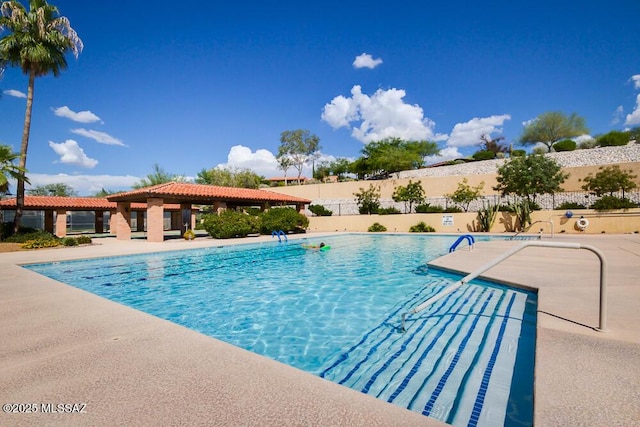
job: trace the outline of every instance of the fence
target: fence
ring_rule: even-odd
[[[573,203],[585,206],[587,208],[597,201],[600,197],[594,195],[587,192],[576,191],[572,192],[561,192],[553,194],[537,195],[535,202],[544,210],[552,210],[556,209],[564,203]],[[312,205],[321,205],[333,212],[334,216],[355,215],[359,215],[359,208],[357,203],[352,199],[327,199],[325,200],[313,200]],[[505,205],[514,202],[515,198],[511,196],[490,195],[482,197],[469,204],[468,212],[476,212],[483,207],[483,203],[487,203]],[[380,205],[383,209],[393,207],[404,213],[415,213],[415,206],[412,207],[412,212],[408,212],[408,209],[404,202],[395,202],[391,199],[380,199]],[[432,206],[439,206],[445,208],[456,206],[451,200],[445,197],[429,197],[425,202]],[[624,197],[634,203],[640,205],[640,192],[625,192]],[[623,197],[622,191],[619,193],[614,193],[614,196]]]

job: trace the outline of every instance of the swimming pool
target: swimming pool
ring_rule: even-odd
[[[305,250],[298,241],[212,247],[202,249],[25,266],[31,270],[312,373],[379,398],[455,425],[530,425],[532,421],[533,363],[535,336],[535,294],[478,281],[461,288],[424,311],[409,318],[405,334],[398,330],[400,315],[461,277],[425,268],[425,262],[445,253],[456,238],[448,236],[350,234],[325,239],[332,249],[322,252]]]

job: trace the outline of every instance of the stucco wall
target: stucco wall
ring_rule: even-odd
[[[496,174],[471,174],[467,175],[457,175],[391,179],[375,181],[359,181],[319,184],[312,184],[270,188],[270,190],[284,194],[311,199],[311,200],[320,199],[324,200],[333,199],[341,200],[348,199],[354,200],[354,193],[359,192],[361,188],[368,189],[371,184],[380,186],[381,198],[391,198],[396,186],[406,186],[411,179],[413,182],[420,181],[427,197],[440,197],[454,192],[463,178],[467,178],[469,185],[476,186],[481,182],[485,182],[483,194],[488,195],[498,194],[491,188],[497,184]],[[566,191],[582,191],[583,179],[590,173],[595,175],[601,166],[563,167],[564,172],[570,174],[569,178],[563,183],[562,188]],[[620,167],[625,170],[631,170],[633,174],[637,175],[636,182],[640,187],[640,161],[631,163],[620,163]]]
[[[389,232],[408,232],[410,227],[421,222],[431,226],[439,233],[461,233],[477,231],[477,213],[467,213],[445,214],[434,214],[364,215],[356,215],[317,217],[311,217],[308,230],[313,232],[340,231],[350,231],[365,232],[373,224],[377,222],[386,227]],[[537,233],[542,229],[545,234],[550,234],[552,222],[554,233],[585,233],[589,234],[610,233],[640,233],[640,208],[621,211],[613,211],[605,213],[589,210],[574,210],[572,218],[567,218],[566,211],[536,211],[532,213],[532,221],[542,221],[531,227],[530,232]],[[491,231],[496,233],[513,232],[517,224],[514,216],[506,212],[499,212]],[[584,231],[576,227],[576,222],[582,216],[588,220],[589,224]],[[443,219],[452,219],[452,225],[443,225]]]

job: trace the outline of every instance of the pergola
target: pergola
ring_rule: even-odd
[[[116,212],[117,203],[109,201],[105,198],[84,197],[38,196],[25,196],[24,210],[33,211],[44,211],[44,229],[49,232],[59,237],[65,237],[67,225],[67,212],[72,211],[90,211],[94,212],[95,216],[94,232],[98,234],[104,232],[104,213],[108,211],[112,214]],[[12,211],[16,210],[16,198],[6,199],[0,201],[0,209],[7,211]],[[145,203],[135,203],[130,205],[129,211],[143,213],[148,209]],[[174,212],[178,212],[181,208],[177,205],[165,205],[165,210]],[[137,231],[143,231],[144,221],[138,221],[137,226]],[[112,227],[111,232],[115,232]]]
[[[131,211],[134,203],[146,203],[147,225],[147,240],[151,242],[160,242],[164,240],[163,223],[163,217],[166,204],[175,204],[180,206],[181,214],[181,233],[185,232],[187,228],[195,228],[195,214],[192,210],[194,204],[212,206],[214,210],[227,209],[232,209],[243,206],[257,206],[264,210],[272,206],[295,206],[297,211],[301,211],[311,200],[264,190],[228,187],[178,182],[172,182],[108,196],[108,200],[117,204],[115,216],[111,222],[111,227],[116,230],[116,237],[120,240],[131,240]]]

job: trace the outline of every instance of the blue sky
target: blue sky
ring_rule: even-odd
[[[151,172],[155,162],[168,172],[194,177],[201,170],[223,165],[251,169],[267,177],[282,176],[275,159],[282,130],[306,129],[320,137],[323,158],[358,157],[364,143],[390,136],[437,141],[443,155],[439,160],[468,155],[476,150],[482,132],[516,143],[525,122],[548,110],[583,115],[592,135],[640,125],[640,25],[640,4],[637,0],[598,2],[571,1],[505,2],[291,2],[149,2],[52,0],[85,43],[78,60],[69,55],[69,68],[57,78],[50,76],[37,79],[27,166],[33,185],[65,181],[84,196],[101,189],[123,190]],[[19,150],[24,117],[27,78],[18,69],[7,68],[0,83],[0,142]]]

